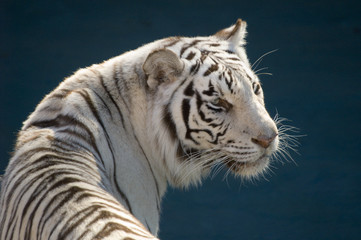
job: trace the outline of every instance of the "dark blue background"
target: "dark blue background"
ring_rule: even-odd
[[[163,240],[193,239],[360,239],[361,231],[361,126],[361,9],[359,1],[229,1],[192,0],[172,1],[92,1],[8,1],[0,0],[0,169],[5,169],[18,129],[37,103],[65,77],[70,75],[79,68],[100,62],[154,40],[173,35],[197,36],[211,34],[234,23],[238,17],[247,21],[249,34],[247,48],[249,57],[252,63],[262,54],[274,49],[280,49],[264,59],[260,67],[268,67],[273,76],[262,75],[267,107],[273,116],[277,111],[282,116],[292,120],[291,124],[301,129],[299,133],[308,135],[300,139],[299,155],[292,154],[297,165],[291,162],[279,163],[267,180],[241,184],[240,180],[229,176],[228,181],[222,181],[222,174],[212,180],[207,180],[203,186],[186,191],[170,189],[164,200],[160,236]]]

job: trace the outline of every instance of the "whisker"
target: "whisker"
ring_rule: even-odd
[[[235,165],[237,164],[233,163],[231,167],[227,169],[227,170],[223,178],[223,180],[226,179],[227,179],[227,178],[232,171],[231,172],[231,168]],[[226,162],[227,165],[230,161],[231,161],[233,160],[228,158]]]
[[[195,152],[190,153],[192,154],[187,154],[188,157],[186,159],[181,165],[176,174],[180,174],[181,176],[181,181],[183,181],[189,177],[193,175],[194,172],[206,169],[208,169],[220,155],[219,151],[215,150],[216,149],[212,149],[210,150],[203,150]]]
[[[300,143],[299,144],[298,138],[305,136],[306,135],[302,135],[294,134],[299,132],[299,129],[293,126],[287,125],[283,123],[288,122],[290,122],[290,120],[283,118],[279,116],[278,111],[273,119],[276,124],[278,128],[279,138],[279,146],[277,151],[273,155],[273,159],[280,161],[283,165],[283,160],[290,161],[291,161],[297,166],[296,162],[293,158],[290,152],[290,151],[294,152],[298,154],[297,147],[299,147]]]
[[[220,157],[222,158],[218,158],[215,164],[213,170],[212,168],[212,172],[211,179],[212,179],[217,175],[218,175],[219,171],[220,173],[221,171],[225,166],[224,161],[229,157],[225,156]]]
[[[256,74],[261,71],[263,70],[267,70],[268,68],[269,67],[265,67],[261,68],[253,72]]]
[[[258,76],[263,75],[267,75],[271,76],[274,74],[266,72],[264,73],[257,73],[256,75]]]
[[[251,69],[253,70],[256,69],[265,56],[266,56],[274,52],[278,51],[278,49],[273,49],[275,50],[272,50],[264,54],[260,57],[251,65]]]

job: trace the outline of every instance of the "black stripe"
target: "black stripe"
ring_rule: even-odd
[[[218,68],[218,64],[212,64],[203,75],[203,76],[207,76],[211,74],[212,72],[217,71],[219,67]]]
[[[92,176],[95,180],[99,175],[98,168],[95,169],[85,163],[81,161],[76,160],[76,159],[71,157],[71,153],[70,155],[69,153],[70,157],[59,156],[51,154],[45,154],[44,157],[45,161],[50,162],[54,165],[63,164],[68,164],[66,165],[77,167],[80,175],[81,171],[83,173],[87,176]],[[43,161],[39,159],[34,162],[31,163],[33,164],[37,163],[41,161]],[[35,170],[36,172],[40,170],[41,169],[37,168]]]
[[[60,223],[63,222],[65,218],[66,212],[64,212],[58,217],[58,221],[56,222]],[[52,237],[51,237],[53,234],[58,225],[59,224],[54,224],[54,227],[50,230],[49,237],[48,239],[52,239]]]
[[[192,137],[191,133],[194,132],[198,133],[199,132],[205,132],[211,136],[213,139],[213,135],[211,131],[207,129],[191,129],[189,126],[190,107],[190,100],[188,99],[183,99],[182,104],[182,113],[183,119],[186,129],[186,131],[185,138],[190,140],[194,142],[197,146],[198,145],[200,144]],[[204,114],[200,109],[202,102],[202,101],[198,92],[196,92],[197,96],[197,103],[198,111],[203,121],[210,122],[214,120],[210,119],[205,118]]]
[[[125,226],[118,223],[112,222],[108,222],[103,228],[93,239],[101,239],[105,238],[110,235],[115,231],[119,230],[124,232],[129,233],[140,236],[145,237],[150,237],[150,235],[143,235],[138,233],[140,232],[135,232],[131,229]]]
[[[114,72],[113,78],[115,79],[115,83],[117,90],[119,94],[119,96],[123,102],[125,107],[127,108],[128,112],[130,112],[130,109],[122,94],[122,89],[121,89],[119,84],[121,83],[125,85],[126,85],[126,80],[123,78],[122,73],[123,72],[119,72],[121,69],[120,67],[119,71],[116,70],[116,65],[114,65],[113,73]],[[127,89],[129,88],[127,87],[126,87]]]
[[[36,187],[29,199],[26,203],[23,209],[22,214],[22,220],[26,214],[28,210],[28,209],[34,200],[39,197],[40,193],[44,192],[45,188],[47,190],[46,191],[40,199],[40,202],[46,197],[49,192],[63,186],[67,186],[70,183],[78,182],[81,180],[73,177],[66,177],[56,182],[49,188],[47,187],[48,183],[51,183],[57,178],[53,175],[55,175],[59,176],[58,172],[53,174],[43,180],[47,180],[49,181],[44,181]],[[70,170],[66,171],[63,171],[63,173],[70,174],[75,174],[68,171]],[[20,224],[20,228],[21,230],[21,226]]]
[[[79,175],[79,172],[74,170],[52,169],[35,176],[32,176],[31,180],[30,180],[23,186],[22,187],[22,192],[21,192],[17,195],[13,201],[17,203],[15,208],[13,208],[11,213],[12,219],[15,217],[15,212],[16,212],[19,205],[18,205],[21,200],[26,193],[29,188],[34,185],[36,181],[43,178],[45,175],[49,175],[47,177],[42,180],[42,184],[41,182],[36,189],[37,189],[43,185],[49,183],[49,184],[54,181],[55,177],[55,176],[59,176],[65,174],[74,174]],[[54,162],[48,161],[43,161],[41,165],[36,167],[36,168],[30,170],[25,173],[19,178],[17,180],[14,184],[15,188],[12,188],[9,193],[8,196],[13,196],[12,193],[17,187],[20,183],[24,182],[26,178],[30,176],[30,175],[39,171],[40,170],[54,165]],[[7,201],[7,205],[9,205],[9,201],[12,199],[8,197]],[[29,200],[27,204],[28,204],[32,203]],[[33,193],[32,197],[35,198],[34,193]],[[7,211],[9,209],[6,209],[6,213]]]
[[[185,138],[190,140],[194,142],[197,146],[198,145],[200,144],[191,136],[191,132],[192,132],[189,126],[188,120],[189,122],[190,108],[190,100],[188,99],[183,99],[181,109],[182,107],[182,113],[183,119],[186,129],[186,131]]]
[[[109,98],[115,106],[117,110],[121,120],[122,125],[125,131],[127,132],[127,129],[125,127],[124,118],[122,113],[118,105],[114,99],[113,96],[110,91],[107,87],[102,76],[100,74],[99,76],[101,83],[102,86],[107,94]],[[115,72],[114,73],[115,75]]]
[[[80,202],[84,199],[86,198],[90,198],[92,197],[98,199],[96,200],[101,200],[106,201],[115,205],[118,207],[120,206],[120,203],[118,201],[114,200],[113,201],[113,197],[111,194],[111,198],[108,198],[104,197],[105,194],[101,192],[98,193],[103,195],[99,195],[92,192],[85,192],[81,194],[73,201],[78,203]],[[120,211],[126,211],[119,208],[120,209],[116,209]],[[110,195],[110,193],[107,192],[105,193]],[[114,205],[113,208],[115,208]],[[104,204],[103,202],[102,204]]]
[[[184,52],[189,48],[194,46],[199,42],[201,42],[201,40],[197,39],[195,40],[189,44],[188,44],[183,47],[182,48],[180,52],[180,58],[181,58]]]
[[[256,82],[254,82],[252,83],[252,87],[253,89],[255,94],[258,95],[260,92],[260,84]]]
[[[81,134],[82,133],[75,132],[75,129],[72,129],[68,128],[66,129],[59,130],[56,132],[61,133],[63,133],[70,136],[75,137],[82,140],[90,145],[95,152],[97,156],[97,157],[101,162],[104,166],[104,162],[101,155],[97,145],[96,142],[95,138],[88,128],[87,127],[86,131],[90,138],[90,140],[86,138],[87,137]],[[71,144],[72,144],[86,150],[87,151],[91,152],[93,151],[78,142],[73,141]],[[56,140],[59,141],[63,141],[60,139]]]
[[[60,121],[59,119],[55,118],[56,119],[46,120],[42,120],[34,122],[31,123],[28,127],[23,130],[25,130],[30,127],[33,126],[40,128],[58,127],[59,127],[60,123],[59,121]]]
[[[203,101],[200,94],[197,92],[196,91],[197,103],[197,107],[198,113],[201,118],[202,121],[209,123],[213,121],[215,119],[208,118],[207,119],[204,113],[201,109],[201,107],[203,103]]]
[[[44,112],[46,113],[41,113],[41,114],[53,114],[62,110],[63,106],[61,105],[59,106],[55,104],[51,101],[47,101],[47,105],[48,103],[49,105],[42,106],[42,107],[37,109],[38,115],[40,112]]]
[[[87,171],[87,175],[93,175],[92,172],[96,170],[90,166],[85,163],[87,162],[82,162],[77,160],[73,158],[68,158],[61,156],[55,155],[57,151],[58,150],[46,148],[38,148],[24,153],[17,158],[23,158],[27,159],[29,155],[33,155],[34,153],[47,152],[51,152],[46,154],[45,154],[33,161],[24,165],[19,170],[18,168],[17,173],[21,173],[21,177],[18,178],[14,184],[14,186],[18,186],[20,183],[24,182],[27,177],[28,176],[50,166],[54,165],[58,163],[67,163],[67,161],[83,166],[81,169],[86,170],[84,169],[89,169],[94,170],[91,172]],[[8,195],[12,196],[16,188],[12,188]],[[60,152],[61,155],[68,155],[68,156],[73,154]],[[7,204],[9,204],[10,198],[7,199]],[[80,155],[78,157],[86,157]],[[39,166],[35,164],[41,163]],[[27,169],[27,168],[32,167],[31,169]],[[23,172],[26,168],[27,171]],[[55,154],[50,154],[54,152]],[[96,174],[93,176],[97,176]]]
[[[79,240],[84,239],[85,235],[87,235],[87,234],[91,232],[89,231],[91,230],[87,229],[76,239]]]
[[[108,209],[104,210],[101,210],[97,216],[90,222],[86,225],[87,230],[88,229],[91,229],[91,225],[95,224],[96,223],[100,220],[104,220],[114,218],[128,223],[132,223],[139,226],[139,223],[131,220],[132,219],[122,217],[109,211]],[[98,206],[100,206],[99,204]],[[101,207],[103,207],[102,205]]]
[[[128,214],[128,212],[124,207],[124,206],[119,203],[112,195],[104,190],[106,192],[101,191],[97,191],[97,192],[94,191],[90,192],[86,192],[82,193],[78,196],[76,198],[74,201],[75,203],[79,203],[84,199],[90,198],[94,198],[93,201],[94,204],[96,199],[98,201],[101,200],[106,202],[108,203],[100,202],[95,202],[99,205],[109,208],[111,208],[120,212],[123,212]]]
[[[215,128],[220,126],[223,125],[224,121],[224,119],[222,122],[218,124],[214,123],[209,124],[210,127]]]
[[[37,239],[40,239],[40,235],[43,233],[45,225],[49,219],[49,218],[54,217],[56,212],[60,210],[65,204],[75,197],[75,194],[86,191],[86,189],[78,187],[79,186],[74,186],[64,191],[62,191],[58,193],[54,196],[52,198],[44,208],[45,210],[42,214],[41,220],[38,225],[37,232]],[[63,197],[63,198],[58,204],[57,202],[57,206],[53,208],[53,209],[48,216],[48,217],[44,218],[50,208],[51,205],[61,197]],[[41,203],[41,202],[42,201],[38,202]],[[41,225],[41,230],[40,228]]]
[[[81,151],[74,151],[74,149],[69,149],[64,147],[64,142],[58,141],[52,143],[52,148],[48,148],[50,152],[52,150],[60,154],[64,154],[70,156],[76,156],[80,158],[82,158],[86,160],[90,163],[94,163],[93,164],[96,168],[96,161],[94,157],[94,155],[88,153],[91,151],[86,151],[82,149]],[[73,146],[69,144],[68,144],[67,146]],[[45,147],[44,150],[46,149]],[[89,166],[90,168],[90,165]]]
[[[9,239],[13,239],[13,237],[15,230],[16,224],[14,224],[12,230],[11,229],[11,234]],[[7,233],[8,233],[7,231],[6,235],[7,237]],[[19,229],[20,231],[22,230],[20,229]],[[5,238],[6,240],[6,237]]]
[[[81,170],[86,172],[88,176],[89,175],[93,175],[94,177],[98,176],[98,171],[99,169],[95,166],[88,165],[86,162],[77,160],[73,156],[77,155],[78,154],[74,154],[74,155],[70,153],[60,152],[55,149],[43,148],[38,148],[32,151],[37,151],[38,153],[43,152],[47,152],[46,154],[42,155],[38,158],[24,165],[17,172],[19,173],[26,169],[30,167],[34,167],[27,172],[26,173],[24,177],[28,174],[34,173],[37,172],[43,168],[44,167],[39,168],[39,166],[34,166],[39,163],[45,164],[49,164],[52,163],[52,165],[58,164],[59,163],[72,164],[76,164]],[[85,157],[79,154],[78,157],[87,159]],[[69,156],[67,157],[63,156],[65,155]],[[90,170],[92,171],[87,171]]]
[[[196,54],[195,53],[191,51],[186,58],[187,60],[191,61],[194,57]]]
[[[85,214],[81,217],[75,222],[70,225],[70,226],[66,223],[60,231],[58,237],[58,239],[66,239],[67,236],[77,227],[84,222],[84,220],[88,218],[89,217],[101,207],[98,206],[90,206],[80,211],[75,213],[71,218],[67,220],[67,223],[71,222],[72,221],[76,218],[80,216],[78,215]]]
[[[203,65],[204,60],[208,57],[208,56],[211,52],[207,50],[202,50],[201,52],[201,56],[200,60]]]
[[[15,151],[12,155],[13,158],[15,152],[16,152],[25,145],[30,142],[36,141],[38,139],[44,136],[40,133],[34,132],[31,137],[29,137],[25,139],[20,142],[19,141],[17,142],[15,147]],[[18,138],[20,138],[22,132],[21,131],[18,135]]]
[[[198,59],[194,65],[193,64],[190,70],[190,74],[194,75],[199,71],[200,67],[200,65],[201,65],[199,60]]]
[[[202,91],[202,93],[208,96],[213,96],[216,91],[215,92],[214,87],[212,83],[210,82],[212,81],[209,81],[208,88],[208,90],[206,90]]]
[[[76,174],[75,172],[71,173],[68,169],[68,171],[64,171],[60,172],[56,171],[48,177],[44,178],[42,182],[37,186],[26,203],[23,209],[21,218],[23,219],[27,212],[30,206],[36,198],[37,200],[38,198],[38,205],[35,206],[37,206],[42,202],[49,192],[62,186],[66,185],[70,183],[77,182],[80,180],[72,177],[66,177],[62,179],[54,184],[53,184],[49,189],[48,184],[52,183],[60,174]],[[31,229],[26,228],[26,231],[29,235]],[[19,228],[22,229],[22,227],[23,221],[21,221]],[[45,190],[45,193],[40,197],[39,198],[40,193],[44,192]],[[23,191],[21,195],[23,197],[26,192]],[[26,238],[24,239],[28,239],[30,238]],[[26,226],[29,227],[29,225]],[[18,208],[17,206],[16,209]]]
[[[83,145],[78,142],[74,142],[74,141],[70,144],[62,139],[57,139],[56,142],[58,142],[62,144],[62,145],[66,145],[72,148],[73,152],[75,146],[79,147],[83,151],[91,153],[93,158],[95,159],[99,159],[100,161],[103,165],[104,167],[104,161],[96,144],[92,141],[86,141],[88,140],[83,138],[85,137],[79,133],[73,131],[69,129],[66,129],[58,131],[60,133],[65,133],[83,139],[83,141],[87,142],[93,149],[97,155],[98,156],[94,156],[94,153],[92,153],[92,150]],[[98,168],[101,170],[104,172],[103,168]],[[91,137],[95,139],[93,136]]]
[[[201,110],[198,111],[199,115],[203,121],[209,123],[213,121],[215,119],[210,118],[206,118],[206,117],[203,111]]]
[[[147,221],[146,222],[146,218],[145,220],[146,226],[149,231],[150,233],[151,231],[151,230]]]
[[[160,195],[158,183],[154,174],[154,172],[151,166],[150,162],[145,153],[144,150],[141,145],[137,137],[134,135],[135,138],[138,144],[138,145],[142,151],[142,152],[146,159],[149,167],[151,171],[156,187],[157,192],[156,201],[158,213],[159,213],[160,209]]]
[[[210,143],[214,144],[218,144],[218,141],[219,137],[224,136],[226,133],[228,129],[228,125],[224,130],[225,131],[217,133],[214,141],[210,142]]]
[[[171,42],[165,45],[164,44],[164,48],[170,47],[178,43],[178,41],[179,43],[181,38],[179,37],[171,37],[167,39],[165,39]]]
[[[138,143],[138,144],[142,151],[145,157],[146,158],[151,171],[155,182],[158,196],[157,197],[157,206],[159,212],[160,210],[160,196],[158,183],[155,176],[148,158],[147,157],[138,140],[136,136],[134,135]],[[187,80],[187,78],[185,78],[173,92],[170,98],[170,101],[168,102],[172,102],[175,94],[179,88],[185,84]],[[165,165],[169,169],[167,162],[166,162],[164,157],[163,156],[163,161]],[[174,131],[173,134],[175,133],[175,135],[178,140],[178,135]],[[168,124],[172,124],[169,120],[166,120]],[[170,126],[174,129],[176,129],[174,121],[174,127]],[[163,110],[163,114],[165,114],[166,116],[165,110]],[[168,108],[169,108],[169,106],[165,107]],[[169,111],[167,108],[167,112]],[[171,115],[170,116],[171,118]]]
[[[113,117],[112,112],[105,101],[104,100],[96,91],[93,91],[98,98],[102,101],[104,108],[105,109],[107,110],[108,114],[111,118],[113,121]]]
[[[77,126],[81,126],[82,128],[86,128],[84,124],[80,122],[76,119],[73,117],[68,115],[64,115],[60,114],[53,119],[41,120],[33,122],[30,123],[29,127],[32,126],[34,126],[40,128],[58,127],[74,125]]]
[[[113,173],[114,182],[118,192],[121,196],[122,198],[125,202],[129,211],[132,213],[132,209],[130,203],[128,199],[122,190],[121,190],[116,178],[116,171],[117,167],[116,166],[116,162],[115,158],[110,139],[103,122],[98,114],[98,113],[92,101],[88,92],[79,92],[81,91],[77,92],[84,98],[89,107],[92,112],[92,113],[97,120],[100,125],[101,126],[107,141],[108,147],[111,153],[114,166]]]
[[[9,196],[6,201],[6,206],[9,206],[11,200],[14,195],[13,193],[25,180],[27,178],[33,173],[37,172],[38,170],[37,169],[39,168],[34,168],[22,174],[14,183],[14,187],[10,189],[8,194],[6,195]],[[44,173],[40,174],[34,178],[34,177],[23,186],[22,187],[25,191],[31,187],[37,180],[43,177],[46,173],[47,172],[42,172]],[[21,198],[25,194],[23,190],[20,194],[15,195],[15,199],[12,201],[19,203]],[[15,216],[14,212],[15,213],[17,211],[18,205],[19,204],[15,204],[16,208],[12,208],[11,215],[10,213],[11,217],[12,215],[10,223],[11,221],[12,223]],[[47,167],[51,165],[51,163],[46,162],[44,163],[43,163],[40,169],[46,168]],[[8,215],[7,212],[11,209],[7,208],[6,207],[4,216]]]
[[[177,134],[176,126],[174,122],[171,114],[170,111],[169,107],[170,103],[164,107],[163,112],[163,122],[167,129],[173,142],[177,140],[178,139]]]
[[[57,128],[67,126],[67,127],[74,126],[77,128],[80,128],[86,131],[90,139],[90,142],[89,139],[84,138],[84,136],[73,131],[71,131],[73,134],[80,138],[81,138],[91,146],[92,146],[100,158],[101,155],[97,147],[95,138],[90,129],[83,123],[79,121],[73,117],[68,115],[57,115],[56,118],[48,120],[43,120],[37,121],[30,123],[29,127],[33,126],[41,128],[48,128],[53,127]],[[61,130],[59,131],[70,133],[70,129],[66,129],[68,130]]]
[[[230,80],[226,77],[224,77],[226,83],[228,87],[231,91],[232,93],[232,80]]]
[[[194,93],[193,86],[193,82],[192,80],[186,88],[185,87],[184,94],[186,96],[190,96],[190,97],[194,95],[195,91]]]
[[[50,94],[48,98],[51,99],[51,98],[55,98],[62,99],[68,96],[73,90],[67,89],[57,89],[57,90]]]
[[[233,79],[231,70],[228,71],[229,78],[229,82],[227,81],[228,79],[226,78],[225,77],[227,85],[229,89],[229,91],[230,89],[232,94],[233,90],[232,87]]]

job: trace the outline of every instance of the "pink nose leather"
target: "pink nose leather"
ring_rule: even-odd
[[[251,139],[253,143],[254,143],[264,148],[268,148],[272,142],[276,137],[279,134],[276,134],[270,137],[267,137],[263,135],[258,136],[257,138],[253,138]]]

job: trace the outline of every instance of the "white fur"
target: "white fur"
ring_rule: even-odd
[[[269,158],[278,147],[278,137],[266,148],[258,146],[252,139],[271,136],[277,134],[277,127],[264,108],[263,93],[256,95],[252,86],[253,82],[258,83],[258,78],[252,71],[243,47],[246,30],[246,22],[238,21],[236,25],[226,29],[213,36],[192,38],[171,38],[157,41],[104,62],[78,71],[63,82],[43,100],[25,122],[19,138],[13,161],[25,150],[21,143],[39,130],[43,136],[37,143],[44,146],[52,144],[45,139],[61,138],[71,142],[75,141],[83,146],[82,154],[91,155],[97,175],[85,180],[82,185],[110,198],[114,197],[120,203],[119,208],[126,210],[127,202],[118,190],[117,184],[129,201],[133,215],[156,236],[158,232],[159,222],[159,204],[168,184],[179,187],[187,187],[192,184],[199,184],[215,164],[229,164],[235,175],[249,178],[263,172],[268,166]],[[32,128],[34,123],[51,119],[60,115],[70,116],[90,128],[100,152],[95,151],[88,142],[62,132],[68,126],[43,129]],[[201,94],[209,89],[209,84],[213,84],[220,98],[232,105],[230,111],[212,112],[206,106],[221,108],[211,104],[215,96],[202,95],[201,111],[206,114],[205,118],[213,118],[212,122],[216,127],[211,128],[199,116],[196,94],[185,96],[184,92],[192,82],[194,92]],[[173,139],[170,128],[166,126],[164,111],[167,105],[176,128],[177,139]],[[89,96],[99,114],[100,121],[104,123],[104,130],[83,95]],[[192,132],[191,136],[195,141],[186,138],[187,124],[190,129],[207,129],[214,134],[210,135],[207,131]],[[185,100],[189,102],[189,122],[184,121],[185,112],[182,108]],[[52,95],[61,93],[66,90],[72,90],[63,99],[53,99]],[[71,130],[85,135],[89,134],[81,126],[72,126]],[[216,60],[218,69],[205,76],[205,71],[215,64]],[[133,216],[120,210],[115,211],[134,222]],[[69,211],[81,210],[84,205],[70,205]],[[6,179],[16,179],[9,170]],[[190,73],[198,63],[200,67],[196,73]],[[186,149],[194,149],[198,151],[187,155]],[[144,229],[135,224],[130,223],[128,227]],[[179,156],[180,145],[182,147],[184,158]],[[6,189],[14,188],[11,180]],[[2,198],[9,197],[7,192],[2,192]],[[113,76],[124,76],[116,81]],[[228,80],[233,78],[230,90]],[[115,105],[108,96],[114,96]],[[97,200],[90,198],[88,204]],[[20,166],[14,165],[13,172]],[[160,83],[159,75],[163,76]],[[24,230],[19,236],[25,235]],[[102,226],[100,221],[97,226]]]

